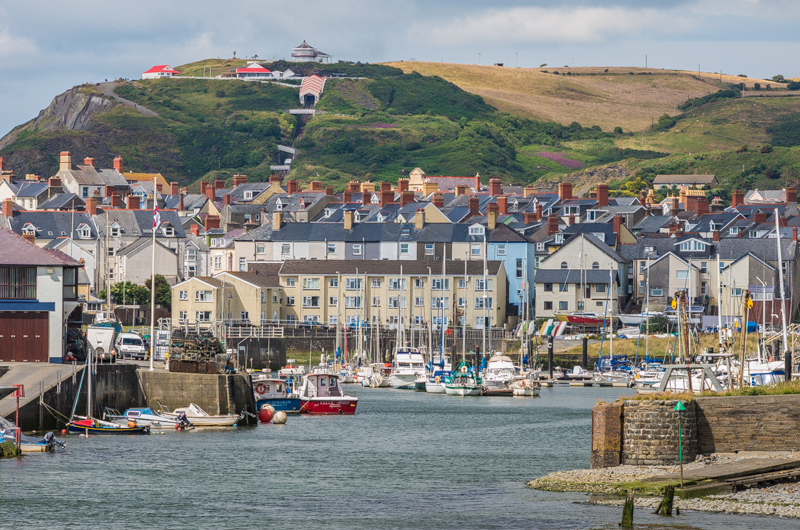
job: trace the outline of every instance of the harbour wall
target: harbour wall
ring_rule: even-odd
[[[134,365],[121,364],[97,365],[93,390],[94,400],[93,413],[94,417],[101,417],[106,406],[121,411],[129,408],[149,406],[158,407],[158,401],[171,409],[196,403],[210,414],[239,413],[243,411],[256,414],[255,405],[249,374],[196,374],[172,373],[160,370],[152,372]],[[46,388],[40,393],[38,388],[26,387],[26,394],[37,396],[20,406],[20,425],[24,431],[61,430],[74,409],[77,415],[86,415],[87,382],[83,376],[84,366],[73,374],[68,374],[58,383]],[[15,421],[15,411],[6,418]]]
[[[794,395],[774,396],[703,397],[684,403],[686,411],[680,413],[683,444],[683,462],[693,461],[698,454],[729,453],[752,451],[800,451],[800,396]],[[597,403],[592,412],[591,468],[613,467],[619,465],[660,465],[679,463],[678,426],[679,413],[674,411],[677,400],[626,400],[613,403]]]

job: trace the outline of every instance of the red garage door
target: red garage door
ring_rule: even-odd
[[[48,325],[48,312],[0,312],[0,361],[10,361],[49,362]]]

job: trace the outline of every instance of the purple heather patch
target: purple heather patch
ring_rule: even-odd
[[[547,158],[561,165],[572,169],[576,169],[585,167],[585,164],[579,161],[570,159],[564,158],[563,154],[543,151],[535,154],[542,157]]]

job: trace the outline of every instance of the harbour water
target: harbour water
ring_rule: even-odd
[[[0,528],[187,528],[198,529],[237,528],[415,529],[514,528],[618,528],[622,509],[584,504],[585,494],[540,492],[526,488],[525,482],[553,471],[589,466],[591,408],[600,397],[608,401],[632,391],[618,388],[542,388],[541,398],[462,398],[386,389],[365,389],[351,385],[345,388],[359,396],[358,415],[347,417],[291,417],[285,426],[265,425],[222,430],[200,430],[135,437],[67,437],[67,452],[0,461]],[[636,510],[637,528],[762,529],[796,528],[797,521],[692,512],[668,519]]]

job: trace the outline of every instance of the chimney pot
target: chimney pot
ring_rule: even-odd
[[[113,166],[119,173],[123,173],[123,158],[120,156],[118,156],[114,158],[113,162]]]
[[[84,165],[94,167],[95,159],[90,157],[85,157],[84,161]]]
[[[132,210],[138,210],[140,207],[140,196],[138,195],[132,194],[127,197],[127,209]]]

